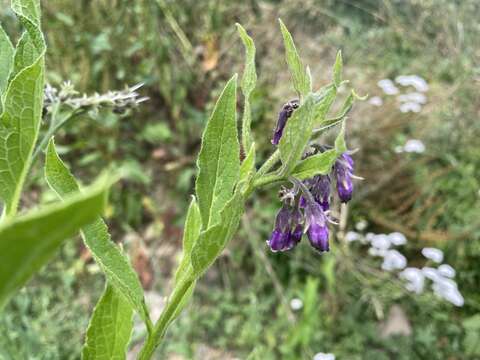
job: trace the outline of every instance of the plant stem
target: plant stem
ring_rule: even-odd
[[[150,360],[155,350],[160,344],[166,332],[166,330],[176,312],[179,305],[189,289],[193,282],[192,278],[187,273],[186,279],[180,282],[178,286],[176,286],[160,317],[154,327],[153,332],[149,334],[142,348],[138,358],[140,360]]]
[[[261,177],[269,171],[280,159],[280,151],[278,148],[265,162],[257,172],[255,178],[257,179]]]

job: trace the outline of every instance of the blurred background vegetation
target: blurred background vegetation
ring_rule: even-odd
[[[359,93],[381,98],[381,107],[368,101],[357,103],[348,120],[349,146],[356,149],[357,174],[366,179],[357,185],[343,230],[352,230],[359,221],[368,224],[364,231],[383,232],[401,231],[410,240],[404,250],[410,263],[423,265],[419,250],[428,245],[444,250],[446,262],[456,267],[458,287],[466,300],[460,309],[426,293],[417,297],[403,290],[389,274],[378,271],[379,261],[366,255],[365,249],[336,241],[331,252],[320,256],[303,243],[290,253],[270,254],[265,245],[278,204],[274,187],[255,195],[234,242],[200,283],[190,306],[173,326],[159,354],[169,359],[311,359],[317,352],[331,352],[341,359],[480,359],[480,205],[480,91],[480,3],[476,0],[306,0],[301,3],[289,1],[147,0],[43,0],[43,25],[48,44],[47,79],[54,87],[69,79],[80,93],[104,92],[143,82],[142,95],[151,98],[136,110],[120,114],[110,111],[90,112],[72,120],[56,135],[56,143],[75,174],[87,183],[111,164],[127,166],[134,176],[113,189],[108,219],[113,237],[128,251],[154,308],[160,309],[180,253],[183,217],[194,185],[195,165],[202,130],[225,79],[243,69],[243,51],[234,23],[240,21],[256,41],[259,82],[253,96],[253,124],[260,159],[271,153],[270,136],[279,107],[293,96],[276,19],[280,16],[291,30],[305,62],[310,65],[317,87],[327,84],[337,48],[343,50],[345,74]],[[101,274],[78,238],[65,244],[60,254],[12,301],[0,318],[0,359],[78,359],[90,312],[104,286]],[[402,113],[394,96],[385,95],[376,84],[380,79],[416,74],[428,81],[427,102],[418,113]],[[37,164],[37,177],[32,178],[22,206],[29,207],[52,198],[41,179],[41,164]],[[392,319],[392,309],[399,309],[410,328],[407,333],[380,337],[382,327]],[[1,0],[0,21],[14,39],[21,31],[7,6],[9,1]],[[426,147],[422,154],[395,152],[409,139],[420,139]],[[132,359],[143,330],[140,326],[133,339]],[[292,298],[301,300],[303,307],[296,310],[289,305]]]

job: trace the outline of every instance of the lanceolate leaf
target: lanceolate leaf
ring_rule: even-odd
[[[337,92],[335,85],[330,85],[325,88],[324,92],[321,93],[314,107],[314,124],[317,126],[322,125],[332,105],[335,100]]]
[[[38,26],[39,20],[39,0],[15,0],[11,5],[26,29],[15,52],[15,70],[12,75],[5,94],[3,112],[0,118],[0,196],[5,204],[5,214],[10,218],[16,213],[21,191],[25,178],[30,166],[33,149],[37,139],[42,111],[44,79],[44,61],[45,45],[42,34]]]
[[[342,81],[342,80],[343,60],[341,51],[338,51],[336,58],[336,60],[334,66],[334,77],[333,75],[334,83],[335,87],[337,88],[341,85]]]
[[[81,194],[77,194],[69,198],[65,202],[48,205],[39,210],[34,210],[25,215],[6,220],[0,227],[0,309],[14,292],[23,286],[31,276],[41,268],[54,255],[64,239],[73,236],[83,226],[93,221],[104,209],[107,192],[109,185],[104,182],[89,187]]]
[[[240,167],[240,178],[239,183],[247,181],[250,177],[254,175],[255,171],[255,142],[254,144],[253,142],[247,155],[243,161]]]
[[[296,48],[292,37],[290,33],[286,27],[280,19],[279,20],[280,26],[283,37],[284,43],[286,60],[291,73],[292,78],[294,87],[300,97],[303,98],[307,96],[311,89],[311,79],[307,73],[306,69],[301,60]]]
[[[234,195],[224,207],[220,214],[221,218],[219,223],[201,232],[200,236],[193,248],[191,258],[194,272],[197,277],[201,276],[204,272],[216,259],[221,253],[234,234],[237,229],[244,210],[244,199],[241,192],[238,188]]]
[[[147,321],[148,315],[144,301],[143,290],[137,275],[131,266],[129,261],[116,244],[112,241],[106,225],[99,216],[92,223],[82,227],[81,230],[82,236],[86,245],[90,250],[95,260],[99,265],[105,274],[109,282],[120,294],[124,296],[134,309],[139,312],[142,318]],[[48,184],[58,195],[62,199],[71,194],[79,191],[79,187],[75,179],[62,161],[58,156],[56,152],[53,138],[49,143],[46,154],[45,175]]]
[[[14,49],[11,43],[9,38],[0,25],[0,100],[0,113],[2,112],[2,108],[3,98],[8,82],[9,77],[12,69]]]
[[[335,141],[335,149],[337,153],[338,156],[347,151],[347,149],[345,139],[345,122],[343,122],[342,125],[341,129]]]
[[[124,297],[119,294],[112,285],[107,284],[106,288],[95,308],[87,330],[86,339],[82,355],[83,360],[107,360],[116,359],[120,360],[126,358],[126,351],[130,340],[133,327],[133,312],[131,307]]]
[[[301,161],[295,168],[292,174],[292,176],[301,180],[310,178],[316,175],[325,175],[329,173],[337,157],[337,152],[334,148],[318,154],[309,157]]]
[[[289,175],[302,156],[305,148],[310,138],[312,132],[314,116],[314,103],[313,96],[309,95],[305,100],[305,102],[296,110],[288,121],[283,133],[279,146],[282,163],[282,175]]]
[[[202,227],[200,211],[197,203],[195,197],[193,197],[188,210],[185,222],[183,238],[183,252],[182,259],[175,276],[177,282],[187,270],[191,263],[190,257],[192,249],[200,234],[201,228]]]
[[[199,172],[196,183],[196,192],[204,230],[213,225],[220,219],[220,211],[231,197],[239,175],[239,153],[240,149],[237,136],[236,115],[236,75],[229,80],[216,104],[211,117],[208,122],[202,138],[202,144],[197,163]]]
[[[257,79],[255,64],[255,47],[252,39],[241,25],[237,23],[238,32],[245,47],[246,56],[244,72],[242,77],[241,84],[242,91],[245,98],[244,101],[244,108],[242,124],[242,141],[243,151],[247,152],[250,148],[253,141],[251,133],[251,117],[250,96],[255,87]]]

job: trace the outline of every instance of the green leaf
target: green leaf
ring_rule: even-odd
[[[251,115],[250,96],[256,85],[257,77],[255,63],[255,46],[253,40],[241,25],[237,23],[236,26],[245,48],[245,67],[241,82],[241,88],[245,99],[244,102],[244,109],[242,123],[242,143],[244,151],[250,148],[253,141],[253,138],[251,134]]]
[[[330,173],[332,167],[337,157],[337,152],[334,148],[318,154],[309,157],[301,161],[295,168],[292,174],[292,176],[301,180],[307,179],[317,175],[325,175]]]
[[[133,328],[133,311],[129,303],[116,291],[114,287],[107,283],[105,291],[94,309],[87,331],[85,344],[83,348],[82,360],[96,360],[125,359]]]
[[[23,24],[26,30],[17,47],[14,58],[14,71],[10,76],[11,80],[7,88],[4,99],[3,113],[0,117],[0,198],[5,202],[4,213],[8,218],[15,215],[20,197],[22,188],[31,163],[32,153],[37,140],[42,112],[43,103],[45,43],[41,32],[38,26],[40,14],[38,0],[17,0],[12,2],[12,7]]]
[[[314,124],[317,126],[323,124],[328,113],[332,105],[335,100],[337,93],[335,85],[329,85],[323,89],[320,93],[316,94],[315,93],[316,101],[314,108]]]
[[[286,61],[288,65],[292,78],[294,87],[300,97],[303,98],[307,96],[311,89],[312,85],[309,77],[307,73],[306,69],[301,60],[296,48],[292,37],[290,33],[282,21],[279,19],[280,26],[283,38],[285,50]]]
[[[343,61],[341,52],[340,49],[337,53],[336,60],[334,66],[334,77],[333,75],[334,83],[335,87],[337,88],[341,85],[342,81],[342,80]]]
[[[345,122],[342,122],[342,126],[340,131],[335,141],[335,149],[337,153],[338,156],[347,151],[347,148],[345,140]]]
[[[255,171],[255,143],[252,143],[252,144],[248,153],[246,157],[243,161],[240,167],[240,178],[239,183],[247,181],[248,179],[254,175]]]
[[[8,36],[0,25],[0,100],[0,114],[2,111],[3,96],[7,87],[8,83],[9,76],[12,69],[14,49],[12,44]]]
[[[82,227],[81,231],[85,244],[91,252],[95,260],[105,274],[109,283],[122,295],[127,299],[131,305],[141,316],[144,321],[149,321],[149,316],[144,301],[143,289],[136,273],[125,255],[116,244],[112,241],[106,225],[99,216],[92,223]],[[45,167],[45,177],[48,184],[58,195],[62,199],[71,194],[80,191],[79,186],[73,176],[57,154],[53,140],[52,138],[47,147]]]
[[[199,173],[196,182],[196,189],[203,227],[207,228],[219,221],[219,212],[231,197],[239,175],[239,156],[240,148],[237,135],[236,116],[236,90],[237,76],[235,75],[228,82],[218,100],[204,132],[198,162]]]
[[[187,269],[191,264],[190,256],[192,249],[200,234],[201,228],[202,227],[200,211],[197,203],[195,197],[193,197],[189,207],[186,218],[185,222],[183,238],[183,254],[182,259],[176,273],[175,278],[177,282],[186,273]]]
[[[293,169],[301,158],[304,152],[305,147],[309,140],[312,132],[314,115],[314,103],[313,96],[309,95],[298,109],[294,111],[292,116],[288,121],[283,133],[279,146],[282,163],[282,175],[289,175]]]
[[[53,257],[64,239],[71,237],[78,231],[80,227],[92,222],[104,209],[107,192],[109,185],[103,181],[86,188],[83,193],[72,196],[64,202],[48,205],[38,210],[33,210],[25,215],[6,220],[0,227],[0,310],[12,294],[26,283],[28,279]]]
[[[21,15],[27,18],[36,25],[40,24],[41,15],[40,6],[40,0],[12,0],[11,3],[12,10],[18,15]]]
[[[241,191],[237,189],[234,195],[224,207],[220,213],[220,222],[206,230],[202,231],[199,238],[192,249],[191,259],[195,276],[199,278],[221,253],[236,232],[242,215],[244,210],[244,199]]]

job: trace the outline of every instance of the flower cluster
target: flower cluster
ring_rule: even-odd
[[[397,231],[389,234],[380,234],[368,233],[364,235],[353,231],[349,231],[344,238],[349,242],[358,242],[371,245],[368,251],[370,255],[383,258],[381,268],[386,271],[400,271],[397,276],[406,283],[403,284],[407,290],[416,294],[420,294],[424,292],[425,284],[427,279],[432,282],[432,289],[435,295],[459,307],[464,305],[464,299],[458,288],[457,284],[454,280],[456,273],[455,269],[451,266],[447,264],[442,264],[444,258],[444,254],[440,249],[427,247],[422,249],[421,254],[428,260],[435,263],[440,264],[437,268],[430,266],[424,266],[421,268],[411,267],[407,267],[407,259],[402,253],[392,247],[405,245],[407,241],[406,237]]]
[[[335,181],[338,196],[342,202],[346,203],[351,199],[353,191],[354,162],[349,153],[345,152],[334,163],[331,173],[326,175],[318,175],[303,181],[292,179],[293,185],[292,189],[283,189],[280,194],[283,205],[277,214],[273,231],[267,243],[273,252],[290,250],[300,242],[304,232],[308,237],[311,245],[320,252],[329,251],[329,232],[328,223],[335,223],[330,214],[330,209],[332,180]],[[285,104],[280,112],[272,141],[273,144],[278,144],[288,119],[298,106],[298,101],[294,100]],[[316,146],[314,151],[306,155],[306,157],[325,151],[326,147]]]
[[[429,87],[426,81],[418,75],[400,75],[395,78],[395,82],[390,79],[385,79],[379,80],[377,84],[386,95],[397,95],[396,98],[399,104],[399,108],[402,113],[412,112],[417,113],[421,111],[423,105],[427,104],[427,98],[424,93],[428,91]],[[382,106],[383,102],[382,98],[375,96],[370,99],[370,104],[374,106]],[[415,89],[414,91],[403,94],[399,94],[400,92],[399,88],[395,84],[395,83],[403,87]]]

